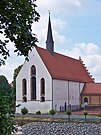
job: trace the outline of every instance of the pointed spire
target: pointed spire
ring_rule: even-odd
[[[46,44],[46,48],[53,56],[54,52],[54,43],[52,33],[51,23],[50,16],[50,10],[49,13],[49,19],[48,26],[47,37]]]

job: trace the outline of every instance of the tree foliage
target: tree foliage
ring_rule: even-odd
[[[2,95],[2,97],[0,94],[0,135],[11,135],[11,133],[13,129],[14,124],[13,117],[11,117],[11,114],[14,114],[14,107],[13,102],[10,101],[12,101],[11,98],[11,94],[10,96],[6,96]]]
[[[5,76],[1,75],[0,78],[0,135],[11,135],[12,128],[14,124],[13,121],[13,117],[12,119],[11,114],[14,114],[14,110],[15,106],[13,101],[12,90]]]
[[[14,71],[13,78],[13,83],[12,81],[13,85],[14,92],[16,92],[16,78],[22,67],[22,65],[18,66]]]
[[[31,27],[33,22],[35,22],[39,20],[40,16],[38,12],[36,11],[36,7],[37,7],[35,3],[36,0],[0,0],[0,34],[4,35],[5,39],[0,39],[0,54],[2,57],[0,59],[0,64],[4,64],[5,62],[5,58],[6,60],[9,55],[10,57],[10,54],[7,46],[9,42],[13,42],[15,45],[15,51],[13,52],[17,52],[18,55],[24,55],[27,59],[28,57],[28,53],[30,49],[31,51],[33,44],[34,46],[36,41],[37,43],[37,39],[35,35],[35,34],[32,33],[32,29]]]
[[[9,94],[11,92],[11,88],[8,82],[8,81],[5,76],[1,75],[0,76],[0,95],[4,93],[5,94]]]
[[[22,65],[21,65],[17,67],[14,71],[12,85],[12,90],[13,102],[16,107],[16,78],[22,67]]]

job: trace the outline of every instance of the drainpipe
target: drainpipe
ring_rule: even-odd
[[[53,108],[53,77],[52,79],[52,110]]]
[[[80,89],[80,81],[79,84],[79,105],[82,105],[81,104],[81,100]],[[80,107],[81,106],[79,106],[79,107]]]
[[[69,106],[69,80],[68,82],[68,108]]]

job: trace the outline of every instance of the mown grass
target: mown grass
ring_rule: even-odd
[[[16,116],[15,119],[16,124],[20,125],[21,126],[25,124],[27,124],[33,122],[40,122],[38,121],[45,122],[68,122],[68,117],[67,119],[65,118],[66,119],[61,118],[47,117],[49,116],[36,115],[38,116],[34,115],[36,116],[23,116],[25,117],[20,116]],[[81,123],[86,123],[84,122],[89,123],[101,123],[101,119],[93,121],[91,121],[87,119],[87,121],[84,120],[86,119],[80,120],[71,120],[71,118],[69,122],[74,123],[74,122]]]

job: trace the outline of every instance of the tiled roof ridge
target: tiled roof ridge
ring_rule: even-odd
[[[38,52],[45,65],[52,77],[53,78],[55,78],[60,79],[60,76],[62,80],[63,79],[68,80],[66,79],[70,80],[70,79],[75,81],[84,82],[94,82],[94,81],[89,74],[85,68],[82,62],[78,59],[72,58],[68,56],[55,52],[54,55],[51,55],[49,51],[47,49],[40,47],[37,46],[36,49]],[[82,70],[80,72],[83,70],[84,72],[82,74],[83,76],[85,72],[84,80],[82,76],[81,77],[80,79],[79,69],[77,73],[74,71],[76,73],[76,77],[78,78],[73,77],[73,76],[69,74],[73,74],[73,72],[70,71],[74,70],[76,69],[73,67],[72,70],[69,68],[70,72],[72,73],[67,72],[69,73],[65,72],[69,75],[66,76],[65,75],[61,70],[61,68],[59,68],[59,69],[61,73],[61,75],[59,75],[59,71],[57,71],[56,69],[56,65],[54,64],[53,63],[53,67],[51,63],[49,64],[49,60],[48,62],[49,66],[48,64],[47,66],[47,56],[45,56],[47,54],[48,56],[49,54],[49,59],[53,61],[52,62],[58,64],[57,61],[58,60],[60,60],[57,58],[61,58],[62,61],[62,57],[64,61],[65,59],[66,61],[66,57],[68,61],[70,58],[70,64],[73,63],[73,60],[75,64],[78,65],[78,68],[80,64],[82,68],[81,68]],[[65,71],[67,71],[66,69],[65,67]],[[61,62],[59,63],[63,64]],[[79,76],[77,77],[77,74]],[[44,54],[45,52],[45,54],[44,56]],[[54,71],[56,70],[56,72]]]
[[[62,54],[63,53],[54,52],[54,55],[51,56],[55,57],[53,56],[55,55],[58,54],[56,55],[61,55],[61,56],[69,58],[73,60],[79,61],[80,60],[75,58]],[[35,47],[38,48],[42,49],[46,51],[46,50],[49,51],[47,49],[37,46]]]

